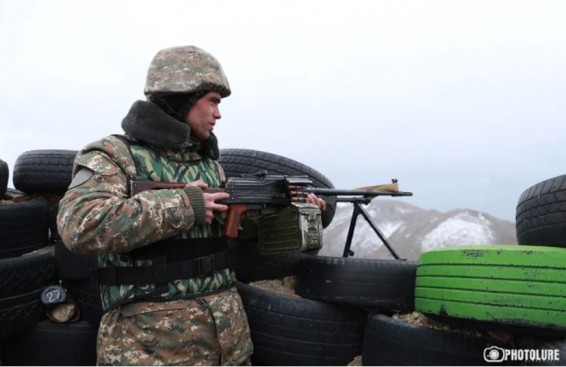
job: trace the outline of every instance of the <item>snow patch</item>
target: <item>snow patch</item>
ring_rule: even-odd
[[[404,222],[398,221],[394,221],[390,222],[385,222],[378,224],[378,228],[383,234],[386,238],[389,238],[396,230],[400,228],[403,223]],[[369,230],[369,231],[373,232],[373,230],[369,226],[368,224]]]
[[[475,244],[488,244],[492,243],[495,237],[491,228],[491,224],[482,214],[475,215],[469,212],[463,212],[440,223],[431,231],[424,236],[422,240],[421,247],[423,252],[432,250],[438,248],[454,245]]]
[[[398,207],[397,206],[396,211],[402,215],[414,212],[414,210],[413,209]]]

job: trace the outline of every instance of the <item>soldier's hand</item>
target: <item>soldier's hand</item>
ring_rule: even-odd
[[[324,211],[326,208],[326,203],[324,199],[320,198],[314,194],[310,193],[307,196],[307,200],[305,200],[309,203],[311,203],[319,207],[321,211]]]
[[[193,186],[201,188],[203,191],[207,189],[208,187],[208,185],[201,180],[197,180],[199,181],[195,181],[187,183],[186,186]]]
[[[228,206],[216,202],[229,198],[229,194],[224,192],[208,193],[204,190],[208,189],[208,185],[201,180],[200,180],[187,183],[187,186],[192,186],[199,187],[203,192],[204,203],[205,205],[206,217],[205,221],[207,224],[211,224],[214,218],[216,212],[224,212],[228,210]]]
[[[206,214],[206,220],[205,220],[207,224],[211,224],[214,218],[215,212],[225,212],[229,209],[227,205],[217,203],[217,201],[228,199],[230,195],[226,192],[222,192],[208,193],[204,192],[203,194],[205,206]]]

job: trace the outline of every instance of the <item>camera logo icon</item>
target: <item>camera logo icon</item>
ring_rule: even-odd
[[[504,349],[497,347],[493,346],[493,347],[486,348],[484,351],[484,360],[489,363],[498,363],[504,361],[505,357],[505,353]]]

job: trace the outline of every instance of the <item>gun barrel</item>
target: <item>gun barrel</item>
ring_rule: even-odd
[[[412,192],[394,191],[365,190],[345,190],[337,189],[315,188],[306,188],[300,190],[308,193],[313,193],[317,195],[324,196],[362,196],[366,197],[385,196],[413,196]]]

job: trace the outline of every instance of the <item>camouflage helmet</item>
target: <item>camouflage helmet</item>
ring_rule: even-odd
[[[188,94],[201,91],[214,91],[219,93],[223,97],[228,97],[231,93],[228,81],[220,64],[212,55],[197,47],[193,46],[182,46],[164,49],[159,51],[152,60],[148,70],[144,93],[147,97],[152,96],[158,96],[174,94]]]

